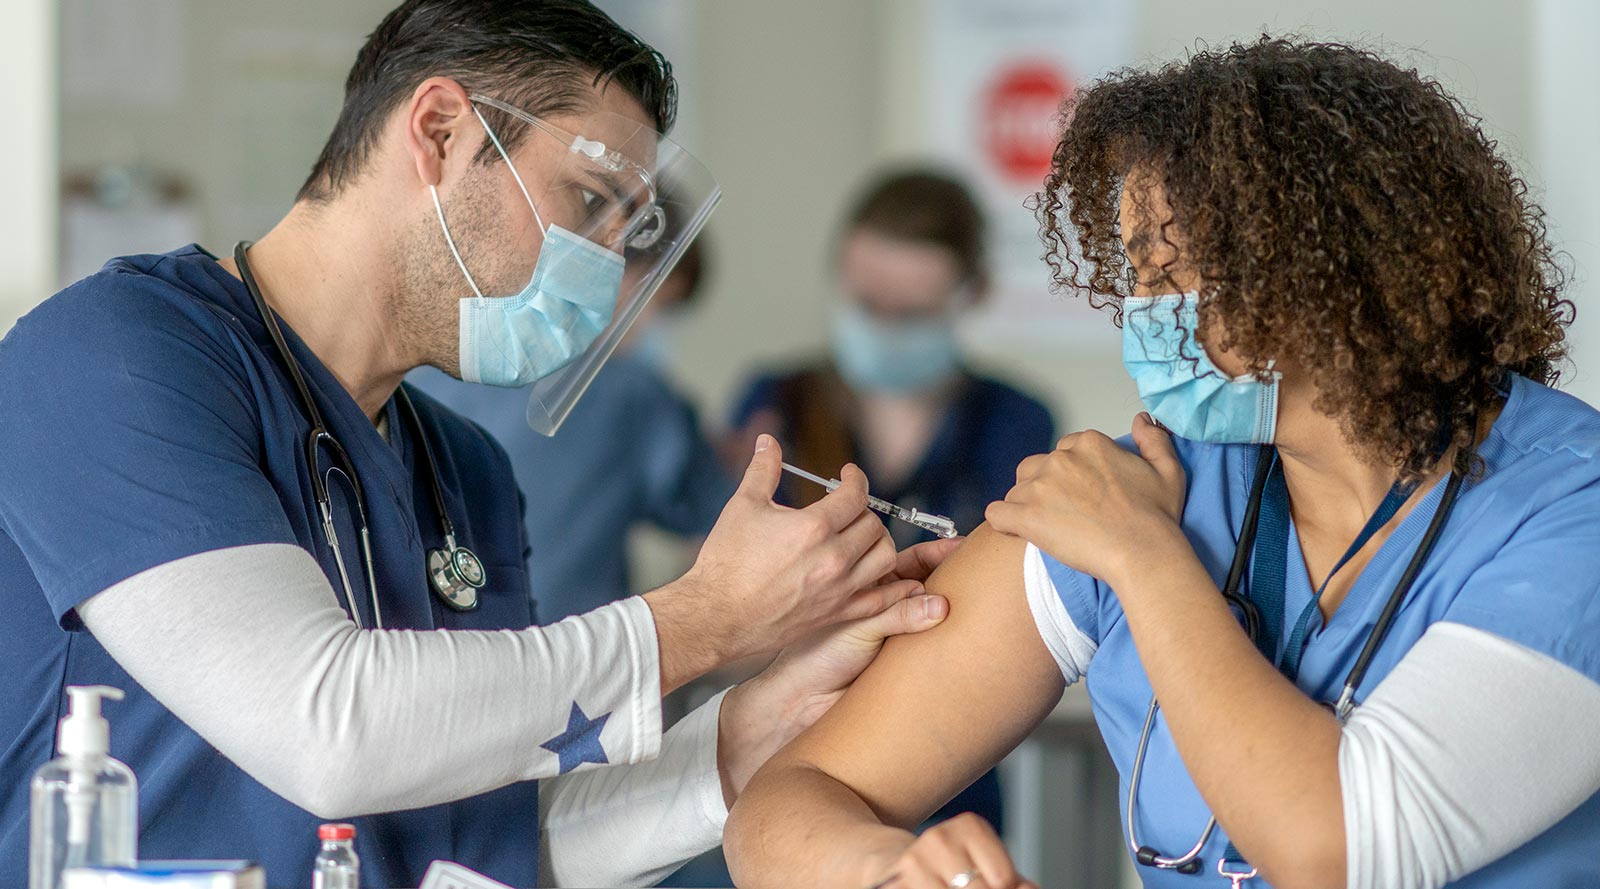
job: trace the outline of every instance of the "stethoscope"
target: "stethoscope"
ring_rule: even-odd
[[[1346,679],[1337,703],[1331,709],[1342,724],[1355,707],[1355,695],[1401,604],[1434,547],[1457,498],[1462,482],[1461,474],[1452,472],[1430,525],[1404,573],[1397,582]],[[1264,446],[1259,456],[1240,536],[1222,594],[1228,605],[1242,616],[1245,630],[1253,643],[1261,630],[1261,616],[1256,604],[1238,592],[1244,571],[1254,546],[1264,492],[1277,455],[1271,446]],[[1159,705],[1152,694],[1132,769],[1127,794],[1126,828],[1130,851],[1139,865],[1193,874],[1202,870],[1200,855],[1218,823],[1212,814],[1192,848],[1179,857],[1166,857],[1153,847],[1139,843],[1136,830],[1136,809],[1141,773]],[[1226,856],[1218,861],[1218,871],[1236,885],[1254,875],[1254,869],[1237,873],[1225,870]],[[1348,557],[1366,541],[1359,538]]]
[[[329,482],[336,473],[344,478],[353,493],[361,551],[375,627],[383,628],[364,493],[353,464],[344,448],[328,429],[305,381],[301,368],[290,351],[273,312],[269,308],[252,273],[245,254],[252,243],[241,241],[234,248],[234,259],[242,279],[297,390],[302,405],[312,425],[305,446],[311,484],[325,539],[333,554],[351,617],[358,627],[364,627],[334,525]],[[421,446],[428,473],[429,484],[442,531],[444,546],[428,550],[426,563],[431,586],[440,600],[451,609],[462,612],[475,610],[479,604],[478,590],[486,584],[486,573],[481,561],[469,548],[457,544],[428,436],[404,386],[396,390],[397,403]],[[325,473],[319,470],[320,456],[325,450],[334,460]]]

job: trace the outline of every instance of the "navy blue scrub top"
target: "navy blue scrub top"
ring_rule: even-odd
[[[0,885],[22,885],[26,874],[29,780],[51,756],[66,685],[108,684],[125,690],[127,700],[107,703],[113,754],[139,776],[140,858],[251,858],[264,865],[271,886],[309,884],[320,819],[264,788],[202,739],[129,677],[75,617],[74,606],[123,579],[178,558],[241,544],[294,543],[314,554],[336,590],[343,590],[315,513],[304,447],[310,423],[242,283],[195,244],[168,254],[122,257],[41,304],[0,343],[0,676],[0,841]],[[506,454],[487,433],[418,392],[411,395],[432,443],[457,539],[483,559],[489,582],[474,613],[451,612],[432,593],[425,572],[425,549],[442,544],[440,527],[413,430],[390,400],[387,442],[320,361],[285,325],[285,334],[331,430],[349,452],[365,489],[385,628],[519,629],[535,623],[526,570],[520,498]],[[365,886],[415,886],[434,859],[454,859],[515,887],[537,883],[537,785],[530,781],[452,804],[354,819]],[[367,627],[372,625],[349,505],[335,495],[341,542]]]

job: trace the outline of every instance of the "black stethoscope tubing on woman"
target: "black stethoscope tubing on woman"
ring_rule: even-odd
[[[375,628],[383,629],[364,491],[348,453],[325,424],[298,363],[288,347],[275,316],[267,304],[249,266],[246,254],[251,242],[240,241],[234,248],[234,258],[241,278],[293,382],[311,425],[304,447],[313,492],[325,538],[333,554],[350,614],[358,629],[363,625],[333,521],[332,501],[328,484],[335,472],[344,477],[353,492],[361,552]],[[397,403],[419,442],[427,468],[429,483],[445,546],[427,551],[427,567],[431,586],[440,600],[454,611],[470,611],[479,607],[478,590],[484,586],[487,577],[481,562],[473,552],[456,541],[429,438],[403,385],[396,390]],[[333,462],[325,474],[319,470],[321,453],[330,453]]]
[[[1388,631],[1399,608],[1431,552],[1455,504],[1462,482],[1461,474],[1452,471],[1430,525],[1401,578],[1397,582],[1344,683],[1339,700],[1332,710],[1342,724],[1355,707],[1354,697]],[[1264,492],[1277,455],[1270,444],[1261,449],[1241,532],[1222,594],[1230,607],[1240,612],[1248,637],[1255,643],[1261,630],[1261,614],[1255,603],[1239,593],[1245,567],[1254,547]],[[1141,773],[1159,704],[1152,694],[1128,784],[1126,825],[1130,850],[1138,864],[1192,875],[1202,868],[1199,857],[1218,823],[1212,815],[1194,845],[1185,854],[1171,858],[1138,841],[1136,829],[1136,806]]]

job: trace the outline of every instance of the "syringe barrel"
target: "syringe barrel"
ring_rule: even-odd
[[[869,495],[868,500],[869,507],[881,513],[894,517],[904,519],[908,519],[909,515],[909,511],[895,505],[879,498],[873,497]]]

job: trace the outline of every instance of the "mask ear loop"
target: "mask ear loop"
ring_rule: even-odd
[[[461,257],[450,233],[443,213],[436,186],[430,185],[430,190],[435,208],[448,246],[458,266],[465,276],[477,297],[483,299],[483,294],[468,271]]]
[[[471,107],[484,128],[486,133],[502,157],[530,207],[542,236],[547,230],[529,193],[524,183],[506,151],[497,136],[475,104]]]
[[[1259,407],[1258,424],[1266,428],[1258,428],[1258,436],[1263,439],[1262,444],[1271,444],[1275,439],[1280,403],[1279,399],[1282,374],[1275,370],[1276,359],[1272,359],[1267,362],[1266,371],[1270,378],[1269,382],[1262,384]]]
[[[547,230],[524,183],[497,136],[475,104],[471,107],[484,128],[486,133],[502,157],[529,206],[542,235]],[[464,263],[449,231],[435,186],[430,185],[433,202],[448,246],[457,264],[478,298],[482,299],[483,295]]]

